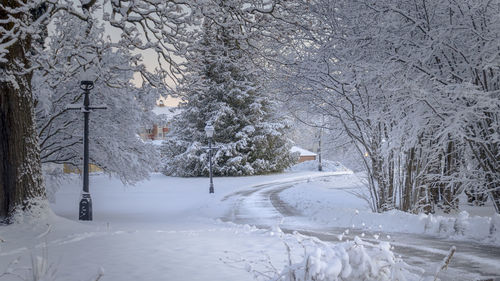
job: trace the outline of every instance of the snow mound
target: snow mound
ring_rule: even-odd
[[[420,268],[409,265],[399,258],[392,252],[390,244],[386,242],[372,243],[364,241],[357,237],[350,241],[334,244],[321,241],[315,238],[296,233],[292,234],[281,234],[281,238],[287,252],[288,260],[281,271],[267,262],[267,268],[257,268],[255,263],[247,262],[245,267],[246,271],[253,273],[258,280],[308,281],[318,281],[341,280],[345,281],[370,280],[396,280],[400,281],[407,280],[421,280],[424,271]],[[262,275],[262,270],[267,273]]]
[[[304,161],[306,162],[299,163],[291,167],[286,171],[290,172],[295,172],[314,171],[318,171],[319,160],[311,160],[309,161]],[[323,160],[322,163],[322,171],[329,172],[339,172],[354,173],[349,169],[347,168],[337,161]]]
[[[296,152],[299,153],[300,156],[317,156],[317,154],[313,152],[307,150],[299,147],[298,146],[294,146],[289,150],[294,153]]]
[[[485,243],[500,244],[500,215],[498,214],[489,217],[481,216],[470,216],[468,212],[462,211],[455,217],[448,217],[430,214],[427,215],[423,214],[418,215],[419,223],[424,223],[424,233],[437,234],[441,236],[456,239],[464,238]]]
[[[467,240],[496,245],[500,245],[500,214],[478,216],[465,211],[455,214],[440,215],[436,214],[412,214],[397,210],[392,210],[381,213],[373,213],[363,198],[365,190],[363,179],[354,174],[336,177],[326,180],[297,184],[293,187],[285,190],[279,194],[279,198],[286,204],[293,207],[316,224],[332,227],[342,227],[364,231],[372,232],[378,236],[377,232],[393,232],[427,234],[453,240]],[[489,207],[476,207],[484,209]]]

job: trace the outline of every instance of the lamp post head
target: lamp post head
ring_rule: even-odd
[[[214,134],[215,130],[212,124],[210,123],[212,122],[207,122],[206,126],[205,127],[206,136],[209,138],[212,138]]]
[[[89,90],[93,89],[94,85],[93,81],[87,80],[82,80],[80,83],[80,88],[83,90]]]
[[[98,77],[96,69],[90,66],[87,66],[83,68],[85,69],[80,73],[80,88],[87,91],[93,89],[94,85],[94,81],[96,81]]]

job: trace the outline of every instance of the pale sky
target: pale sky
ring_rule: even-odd
[[[158,67],[157,58],[156,52],[150,50],[146,51],[138,51],[142,56],[144,65],[145,65],[147,70],[153,72]],[[107,37],[108,35],[112,42],[116,42],[120,40],[120,32],[112,32],[116,29],[111,26],[106,22],[104,22],[105,26],[105,32]],[[162,100],[164,105],[169,106],[177,106],[180,101],[180,99],[169,96],[165,96],[160,99],[158,103]],[[134,75],[133,81],[137,86],[141,85],[142,81],[139,74]],[[54,28],[53,23],[50,23],[48,27],[50,33]],[[75,6],[80,4],[78,0],[75,0]],[[101,16],[97,15],[96,18],[101,18],[103,14]],[[99,9],[98,13],[102,13],[103,12]],[[173,82],[170,86],[174,87]]]

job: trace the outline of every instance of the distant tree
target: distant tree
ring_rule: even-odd
[[[255,69],[246,52],[241,47],[238,36],[243,37],[241,24],[236,17],[232,17],[230,9],[236,8],[223,4],[232,1],[221,1],[216,8],[221,10],[219,14],[206,17],[202,29],[203,36],[192,49],[188,59],[187,75],[179,88],[179,93],[184,101],[180,106],[184,111],[174,119],[171,133],[163,145],[165,173],[169,175],[186,176],[198,176],[208,174],[207,144],[204,128],[208,121],[212,123],[216,131],[214,138],[215,144],[218,148],[213,157],[215,175],[250,175],[279,172],[292,164],[294,160],[290,152],[290,143],[285,134],[288,125],[287,120],[276,115],[274,103],[259,82]]]
[[[364,162],[372,198],[372,207],[376,212],[394,208],[412,212],[432,212],[435,206],[441,206],[447,211],[457,208],[459,194],[464,190],[478,198],[488,195],[499,213],[500,207],[499,98],[500,73],[498,68],[499,20],[497,16],[499,9],[498,1],[480,1],[473,4],[468,1],[375,1],[354,0],[350,1],[309,1],[303,4],[302,13],[296,14],[296,18],[303,22],[312,21],[314,25],[298,30],[293,47],[284,45],[275,52],[276,69],[283,75],[278,87],[290,100],[299,96],[308,104],[311,111],[321,109],[340,125],[351,140]]]

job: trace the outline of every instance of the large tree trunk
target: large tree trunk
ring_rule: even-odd
[[[31,46],[31,36],[25,36],[8,48],[7,62],[0,62],[0,169],[0,221],[9,222],[14,211],[26,211],[38,198],[45,199],[45,194],[41,172],[41,168],[36,130],[34,124],[33,100],[31,90],[31,72],[25,70],[29,68],[27,56]],[[18,0],[0,0],[4,7],[16,8],[20,5]],[[10,15],[24,21],[29,21],[29,15],[23,14]],[[8,31],[14,28],[12,24],[1,22],[0,26]],[[5,20],[8,16],[7,12],[0,8],[0,19]]]

